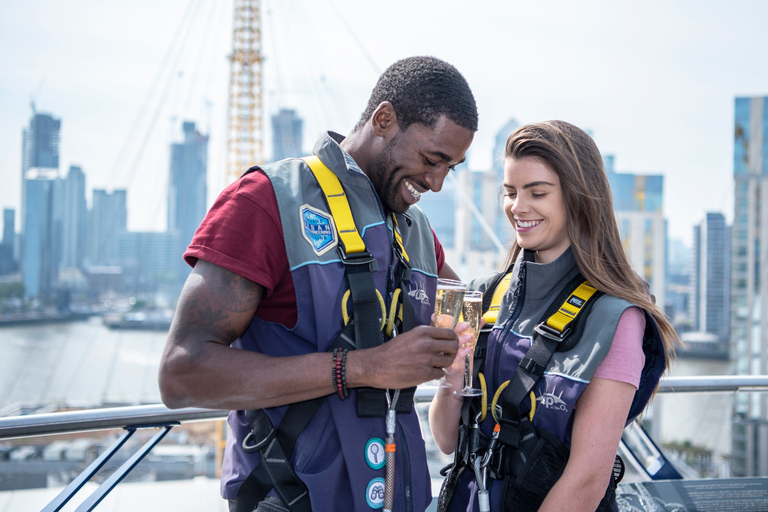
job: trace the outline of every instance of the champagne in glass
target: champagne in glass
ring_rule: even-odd
[[[431,326],[448,328],[453,329],[456,325],[462,310],[463,299],[467,285],[459,281],[439,278],[437,282],[437,286],[435,304],[434,320]],[[443,377],[438,382],[438,386],[444,388],[453,387]]]
[[[478,337],[480,328],[480,321],[482,314],[482,306],[483,296],[481,291],[468,291],[464,293],[462,308],[462,321],[469,323],[468,332],[472,335],[472,339],[469,343],[474,347]],[[472,366],[474,355],[472,351],[464,357],[464,388],[453,393],[463,396],[479,396],[483,394],[482,390],[473,387],[473,375]]]

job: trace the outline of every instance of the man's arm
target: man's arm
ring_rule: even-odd
[[[461,281],[460,277],[456,274],[454,270],[449,266],[447,262],[445,262],[438,275],[439,278],[452,279],[457,281]]]
[[[172,408],[191,406],[221,409],[250,409],[282,405],[327,395],[336,391],[331,377],[332,353],[316,353],[287,357],[272,357],[251,351],[230,349],[229,345],[244,333],[254,316],[262,297],[263,287],[209,262],[198,260],[183,289],[160,364],[159,383],[163,403]],[[452,330],[420,326],[376,348],[350,352],[347,357],[347,387],[405,388],[442,376],[442,368],[451,364],[458,348],[457,336]]]

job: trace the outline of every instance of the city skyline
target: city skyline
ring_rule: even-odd
[[[395,59],[414,54],[432,54],[452,62],[466,76],[478,99],[481,126],[469,155],[469,168],[480,171],[492,166],[493,137],[511,116],[523,123],[558,117],[590,130],[603,153],[615,155],[617,172],[665,175],[664,215],[669,219],[670,236],[691,242],[694,225],[709,211],[723,212],[730,223],[733,213],[733,97],[768,94],[768,71],[756,64],[768,38],[758,26],[768,13],[768,5],[743,1],[729,6],[704,1],[695,10],[680,3],[653,2],[639,6],[618,6],[601,0],[578,6],[559,1],[546,6],[497,2],[469,10],[460,2],[414,4],[394,1],[389,12],[372,14],[372,7],[347,0],[314,3],[264,1],[265,120],[282,108],[294,108],[305,121],[305,151],[324,127],[347,132],[357,119],[378,73]],[[29,100],[35,99],[38,111],[63,119],[60,173],[76,164],[89,176],[89,189],[128,189],[131,230],[162,230],[166,214],[151,215],[166,197],[168,150],[184,120],[195,121],[210,138],[209,202],[222,187],[224,122],[231,16],[230,3],[137,2],[127,9],[80,0],[66,7],[48,1],[0,6],[0,45],[15,50],[2,53],[0,64],[11,79],[0,87],[0,153],[3,157],[0,207],[19,209],[20,131],[30,117]],[[168,51],[176,33],[195,33],[196,25],[182,23],[186,16],[207,19],[207,45],[197,62],[182,51]],[[373,19],[413,35],[378,38],[365,26]],[[283,24],[288,11],[296,19],[296,27]],[[313,51],[300,55],[313,35]],[[169,76],[159,73],[165,55]],[[170,107],[156,110],[162,96]],[[153,78],[160,85],[151,97]],[[284,27],[277,35],[270,28],[277,25]]]

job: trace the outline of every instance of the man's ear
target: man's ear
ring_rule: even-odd
[[[383,101],[374,111],[370,120],[373,133],[379,137],[388,138],[398,132],[397,114],[394,107],[389,101]]]

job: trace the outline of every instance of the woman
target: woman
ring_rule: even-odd
[[[503,209],[517,232],[505,266],[512,269],[511,282],[502,299],[497,320],[488,337],[484,360],[475,359],[487,388],[483,402],[476,397],[470,407],[450,391],[462,387],[461,355],[447,373],[454,388],[440,389],[430,408],[429,421],[435,439],[442,452],[452,453],[460,442],[454,467],[441,494],[440,507],[447,510],[488,510],[482,504],[489,498],[491,510],[592,511],[614,509],[614,463],[623,428],[641,412],[653,393],[678,340],[673,328],[648,295],[646,284],[634,273],[624,252],[612,206],[611,192],[598,148],[583,130],[559,120],[520,127],[507,140],[504,158]],[[571,333],[562,343],[551,341],[561,334],[534,328],[569,302],[584,308],[569,326]],[[498,283],[498,275],[475,279],[469,287],[488,292],[489,283]],[[527,351],[533,345],[550,347],[542,361]],[[482,434],[477,442],[469,434],[473,423],[479,424]],[[517,402],[529,380],[533,391]],[[598,291],[587,301],[583,292],[593,286]],[[570,290],[585,280],[589,282],[571,295]],[[524,359],[525,372],[518,366]]]

